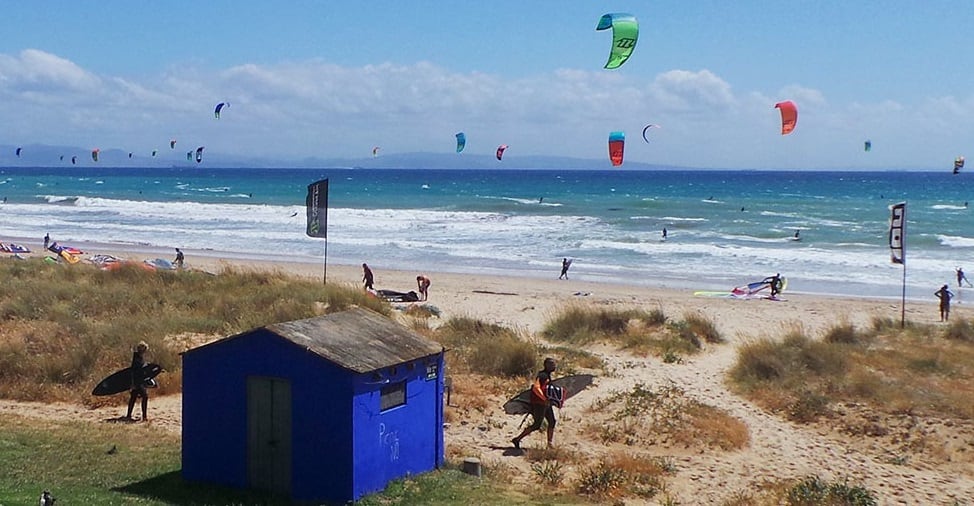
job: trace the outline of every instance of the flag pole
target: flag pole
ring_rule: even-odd
[[[902,288],[901,303],[901,329],[905,329],[905,306],[906,284],[906,265],[904,261],[903,264]]]
[[[327,249],[328,241],[326,236],[324,243],[324,250],[323,273],[323,284],[327,286]]]
[[[906,283],[905,241],[906,229],[906,202],[903,202],[890,206],[891,215],[890,219],[889,244],[892,263],[903,265],[901,300],[901,329],[905,328],[905,305]]]

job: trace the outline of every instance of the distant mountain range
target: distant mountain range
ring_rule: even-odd
[[[551,156],[508,156],[502,162],[489,155],[473,155],[450,153],[383,153],[376,157],[352,158],[330,158],[310,157],[299,159],[248,157],[216,152],[204,151],[201,166],[218,167],[289,168],[346,167],[371,168],[452,169],[486,169],[612,169],[609,159],[601,160]],[[155,157],[148,153],[131,153],[117,149],[103,149],[99,151],[97,163],[92,159],[91,150],[75,147],[33,144],[20,146],[0,145],[0,167],[72,167],[72,156],[76,159],[74,166],[89,167],[186,167],[197,166],[195,159],[187,160],[187,151],[181,148],[171,149],[160,149]],[[641,170],[684,169],[687,167],[664,166],[640,163],[626,162],[623,168]],[[16,153],[18,147],[22,148],[19,158]]]

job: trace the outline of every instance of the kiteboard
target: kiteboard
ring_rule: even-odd
[[[580,374],[561,377],[553,380],[548,384],[562,388],[564,393],[563,401],[565,401],[592,384],[594,376],[587,374]],[[518,414],[526,414],[531,412],[531,389],[530,388],[521,392],[503,405],[504,413],[513,415]]]
[[[114,373],[100,381],[92,391],[92,395],[97,396],[102,396],[113,395],[131,389],[132,385],[131,368],[125,368]],[[151,388],[157,386],[154,378],[163,371],[161,366],[154,363],[144,365],[143,374],[145,378],[144,386]]]
[[[65,249],[61,249],[59,254],[62,258],[70,264],[75,264],[80,261],[79,257],[75,254],[73,254]]]

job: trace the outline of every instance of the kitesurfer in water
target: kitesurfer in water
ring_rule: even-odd
[[[552,379],[552,374],[556,368],[556,362],[553,358],[549,357],[544,360],[544,369],[539,371],[532,385],[531,392],[531,414],[534,422],[527,427],[516,437],[511,440],[516,449],[520,449],[520,443],[522,439],[531,433],[540,429],[543,423],[547,420],[547,444],[549,448],[552,444],[556,420],[553,408],[547,396],[547,388]]]
[[[665,240],[667,239],[667,229],[664,227],[662,230],[662,239]]]
[[[939,310],[940,308],[940,321],[945,322],[949,320],[950,302],[953,296],[953,293],[949,291],[948,285],[944,284],[934,295],[940,299]]]
[[[132,421],[132,415],[136,400],[141,398],[141,402],[142,422],[147,421],[147,409],[148,395],[146,387],[145,368],[146,362],[144,356],[148,350],[148,346],[144,341],[140,341],[134,349],[131,363],[132,385],[126,419]]]
[[[363,270],[363,276],[364,288],[367,290],[374,290],[373,284],[374,282],[374,278],[373,273],[367,264],[363,262],[362,266]]]
[[[424,301],[428,299],[428,289],[431,284],[431,280],[427,276],[423,275],[419,275],[416,277],[420,299]]]
[[[571,263],[567,258],[563,258],[563,260],[560,274],[559,279],[569,279],[567,274]]]

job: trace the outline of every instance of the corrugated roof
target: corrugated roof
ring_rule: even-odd
[[[264,328],[309,350],[345,368],[358,373],[366,373],[439,353],[444,350],[441,345],[422,336],[376,312],[363,308],[354,308],[345,311],[308,319],[272,324]]]

